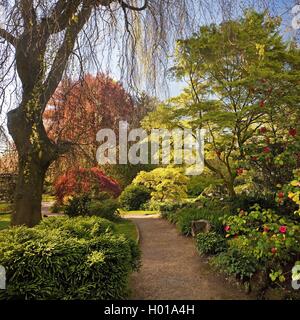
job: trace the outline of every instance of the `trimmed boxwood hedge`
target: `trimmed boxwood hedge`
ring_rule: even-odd
[[[90,299],[125,299],[128,294],[128,279],[131,272],[139,267],[140,253],[138,246],[133,240],[126,239],[123,235],[114,234],[114,224],[104,219],[96,217],[85,217],[71,218],[64,217],[60,218],[48,218],[34,228],[16,227],[0,232],[0,264],[6,268],[7,290],[0,290],[0,299],[33,299],[38,300],[53,299],[68,300],[79,299],[83,300]]]

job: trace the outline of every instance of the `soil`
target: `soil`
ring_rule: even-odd
[[[140,245],[142,252],[142,266],[139,272],[133,274],[131,280],[132,295],[130,299],[151,300],[248,300],[253,298],[250,295],[245,293],[241,288],[227,281],[223,275],[215,272],[207,262],[206,257],[200,257],[196,250],[194,239],[183,236],[179,234],[175,227],[168,222],[156,216],[152,217],[129,217],[137,225],[140,235]]]

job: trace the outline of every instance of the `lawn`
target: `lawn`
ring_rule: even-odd
[[[42,201],[45,202],[54,202],[56,200],[55,196],[50,195],[46,194],[43,194],[42,197]]]
[[[11,205],[11,204],[4,202],[0,202],[0,214],[4,213],[8,213],[9,212],[12,210]]]
[[[0,230],[2,230],[8,228],[10,224],[10,219],[11,215],[9,214],[0,214]]]
[[[137,211],[121,211],[121,215],[124,216],[132,215],[143,216],[155,215],[161,213],[158,211],[146,211],[141,210]]]
[[[128,220],[125,220],[125,219],[120,222],[116,224],[116,228],[117,232],[123,234],[128,238],[130,238],[136,241],[138,240],[138,235],[137,230],[133,222]]]

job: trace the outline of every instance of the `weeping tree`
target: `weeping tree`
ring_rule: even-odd
[[[0,95],[1,106],[10,104],[14,107],[7,115],[7,126],[18,153],[19,168],[15,202],[15,210],[11,224],[33,226],[41,220],[41,202],[44,178],[47,170],[54,161],[73,146],[67,141],[53,141],[47,135],[43,122],[43,114],[48,103],[64,76],[80,77],[86,71],[95,71],[112,62],[120,66],[122,80],[133,87],[138,87],[141,74],[153,84],[160,82],[157,75],[165,75],[159,70],[164,67],[169,47],[178,36],[183,37],[187,31],[192,29],[190,24],[196,25],[195,16],[200,17],[203,8],[211,8],[215,15],[219,17],[218,10],[229,14],[233,8],[231,0],[215,2],[200,0],[73,0],[1,0],[0,5],[1,12],[0,19]]]
[[[121,50],[119,63],[131,82],[136,82],[138,73],[146,70],[146,60],[143,61],[143,71],[136,62],[142,54],[145,59],[150,53],[152,62],[166,52],[171,35],[167,34],[168,29],[175,35],[179,29],[186,30],[187,13],[194,1],[156,0],[131,1],[103,0],[78,0],[68,1],[64,0],[48,1],[22,0],[18,1],[2,1],[2,10],[5,14],[5,20],[1,22],[0,36],[1,40],[2,70],[6,70],[14,79],[14,85],[21,86],[15,101],[19,105],[7,114],[7,125],[16,147],[18,154],[19,168],[15,202],[15,210],[12,220],[13,225],[35,226],[41,219],[41,202],[44,178],[47,170],[52,162],[70,149],[71,144],[66,141],[52,141],[47,135],[43,122],[43,114],[48,103],[66,72],[77,70],[82,74],[86,68],[97,69],[101,61],[101,52],[110,55],[114,50],[112,43]],[[154,63],[149,69],[152,73],[150,77],[154,75],[156,64]],[[3,78],[2,86],[9,86],[9,81]]]

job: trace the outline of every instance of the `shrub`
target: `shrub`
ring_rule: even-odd
[[[35,229],[44,230],[52,230],[57,229],[62,231],[60,232],[67,232],[70,236],[78,238],[91,239],[98,236],[108,232],[115,232],[115,226],[112,222],[102,218],[96,217],[78,217],[70,218],[63,216],[65,217],[52,217],[42,220],[39,225],[36,226]]]
[[[274,197],[271,193],[267,195],[262,196],[254,195],[240,195],[237,197],[229,201],[228,204],[230,208],[231,213],[234,215],[241,209],[245,211],[249,211],[251,207],[252,207],[256,204],[265,209],[271,209],[275,207],[276,207],[276,205],[274,201]]]
[[[133,185],[141,185],[147,187],[151,192],[151,202],[174,202],[179,200],[177,199],[183,199],[187,198],[187,185],[189,178],[182,173],[182,169],[178,168],[167,167],[165,168],[157,168],[149,172],[141,171],[133,181]]]
[[[197,197],[198,196],[207,188],[211,186],[215,186],[219,184],[223,184],[221,180],[216,178],[210,174],[204,173],[204,174],[196,176],[192,176],[189,181],[187,187],[187,191],[189,196],[193,197]]]
[[[211,232],[207,233],[199,233],[197,236],[196,243],[197,249],[200,254],[216,254],[225,251],[227,246],[225,238],[219,234],[215,232]]]
[[[108,200],[98,201],[92,201],[89,205],[88,209],[89,213],[87,213],[91,216],[97,216],[113,221],[119,220],[120,218],[118,211],[119,204],[117,200],[115,199],[106,199]]]
[[[181,233],[187,235],[191,235],[191,225],[193,220],[200,220],[204,219],[209,221],[212,225],[215,231],[220,232],[222,231],[222,223],[221,219],[225,214],[222,208],[212,207],[205,207],[201,208],[189,208],[181,210],[177,214],[177,225]]]
[[[148,201],[149,201],[151,197],[151,193],[150,190],[143,186],[139,185],[131,185],[127,187],[126,187],[119,198],[122,208],[126,210],[140,210],[142,206],[143,205]]]
[[[218,255],[214,257],[210,260],[211,264],[220,270],[228,274],[233,275],[243,280],[249,280],[257,270],[257,260],[250,254],[245,253],[245,252],[235,248],[231,248],[225,252],[223,252]]]
[[[89,207],[91,200],[88,195],[85,195],[81,196],[77,196],[73,198],[69,199],[69,200],[68,204],[64,207],[64,214],[65,214],[71,217],[78,216],[85,216],[89,214]]]
[[[0,264],[6,268],[7,282],[7,290],[0,290],[0,299],[28,299],[40,300],[51,299],[70,300],[77,299],[81,300],[92,299],[124,299],[128,294],[128,279],[130,274],[139,264],[139,249],[133,240],[129,240],[120,235],[114,234],[110,228],[113,224],[103,219],[95,217],[87,218],[64,218],[48,218],[35,228],[19,227],[11,228],[0,233]]]
[[[52,213],[56,213],[63,212],[64,210],[64,206],[59,204],[57,201],[51,206],[50,210]]]
[[[236,216],[229,216],[224,219],[225,229],[227,233],[226,237],[231,240],[229,242],[231,247],[239,248],[240,254],[249,253],[256,261],[256,263],[270,273],[270,277],[274,279],[273,274],[280,274],[282,268],[285,264],[294,262],[300,253],[300,228],[298,224],[293,221],[275,214],[271,209],[262,209],[257,205],[252,208],[250,213],[242,211]],[[281,280],[285,277],[281,275]]]
[[[118,197],[121,191],[120,187],[117,181],[105,175],[103,171],[96,167],[89,169],[81,168],[67,171],[66,173],[58,178],[55,183],[55,194],[58,202],[61,203],[63,202],[65,197],[81,195],[88,194],[92,197],[97,197],[100,193],[104,192],[108,192],[111,196]]]

